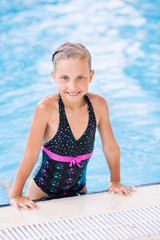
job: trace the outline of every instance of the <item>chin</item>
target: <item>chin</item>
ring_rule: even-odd
[[[87,93],[85,92],[80,92],[80,91],[76,93],[70,93],[66,92],[64,93],[60,93],[62,97],[63,97],[68,100],[72,102],[76,102],[76,101],[81,99],[79,98],[81,98]]]

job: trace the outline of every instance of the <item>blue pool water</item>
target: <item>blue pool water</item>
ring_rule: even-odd
[[[0,91],[1,95],[0,104],[0,204],[9,203],[8,194],[19,164],[23,156],[33,112],[40,99],[47,95],[56,92],[56,88],[52,80],[51,74],[52,68],[51,55],[59,45],[65,42],[80,42],[88,48],[92,56],[92,65],[95,70],[94,80],[90,86],[90,91],[104,96],[108,102],[110,113],[110,118],[114,133],[121,149],[121,181],[128,186],[160,182],[160,54],[160,4],[158,0],[143,1],[139,0],[102,0],[98,1],[92,0],[47,0],[37,0],[27,1],[13,0],[5,1],[1,0],[0,19]],[[102,151],[100,138],[97,131],[94,155],[90,161],[87,178],[88,191],[94,191],[107,189],[110,177],[108,167]]]

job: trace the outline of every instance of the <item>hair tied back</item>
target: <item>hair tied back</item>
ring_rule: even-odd
[[[52,61],[54,61],[54,59],[55,55],[65,50],[61,50],[59,51],[55,51],[53,55],[52,56]]]

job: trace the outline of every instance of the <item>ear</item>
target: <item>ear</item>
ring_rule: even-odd
[[[56,82],[55,72],[53,71],[51,72],[54,82]]]
[[[94,70],[91,70],[90,72],[90,76],[89,83],[91,83],[93,78],[94,72]]]

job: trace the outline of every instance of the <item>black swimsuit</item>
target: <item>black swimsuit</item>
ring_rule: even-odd
[[[56,134],[49,142],[45,143],[42,147],[43,152],[41,165],[34,179],[35,183],[40,187],[40,189],[50,196],[52,197],[58,194],[64,195],[71,192],[80,192],[84,187],[86,183],[86,177],[87,165],[92,154],[94,146],[95,135],[96,129],[96,121],[94,112],[89,98],[85,94],[84,98],[88,105],[88,109],[89,117],[88,125],[85,131],[81,137],[77,140],[75,140],[68,122],[65,111],[64,105],[62,101],[60,94],[58,99],[60,119],[59,126],[58,130]]]

